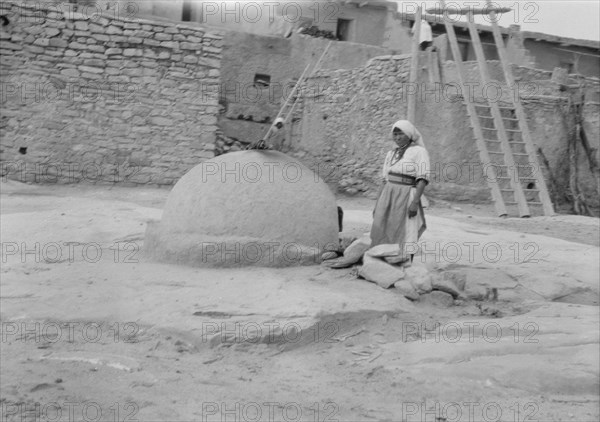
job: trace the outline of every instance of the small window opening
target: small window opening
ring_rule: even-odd
[[[528,190],[532,190],[536,188],[536,186],[534,182],[530,182],[529,184],[528,182],[527,188]]]
[[[566,69],[568,74],[572,74],[573,73],[574,65],[572,62],[565,62],[561,61],[559,65],[562,68]]]
[[[25,155],[27,152],[27,147],[20,147],[18,151],[20,154]]]

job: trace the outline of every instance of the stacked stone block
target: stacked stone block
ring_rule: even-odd
[[[75,13],[70,9],[48,3],[26,4],[7,2],[2,5],[2,15],[9,19],[0,29],[1,112],[0,133],[1,138],[0,157],[3,177],[29,182],[64,183],[76,182],[171,185],[198,163],[213,157],[216,140],[222,42],[222,35],[197,26],[145,21],[132,16],[123,17],[99,13]]]

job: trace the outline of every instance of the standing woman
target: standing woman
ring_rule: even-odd
[[[377,200],[374,212],[374,220],[371,231],[371,249],[366,253],[371,256],[384,258],[388,263],[396,264],[408,261],[417,250],[417,242],[425,230],[426,226],[421,200],[423,192],[428,183],[430,165],[429,156],[420,133],[410,121],[400,120],[393,125],[392,132],[393,140],[397,147],[393,150],[388,152],[383,167],[384,184]]]

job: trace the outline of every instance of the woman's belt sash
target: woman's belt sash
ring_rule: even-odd
[[[388,181],[391,183],[403,185],[414,186],[412,187],[416,186],[416,178],[412,176],[398,173],[394,173],[390,172],[389,174],[388,172]]]

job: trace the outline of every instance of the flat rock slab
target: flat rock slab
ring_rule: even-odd
[[[454,301],[453,296],[447,293],[440,291],[431,291],[430,293],[422,294],[419,298],[419,302],[438,308],[446,308],[450,307],[454,305]]]
[[[359,271],[359,276],[367,280],[375,283],[381,287],[386,289],[394,285],[395,283],[404,278],[405,274],[402,268],[393,266],[380,259],[368,255],[364,255],[363,260],[363,264]]]

